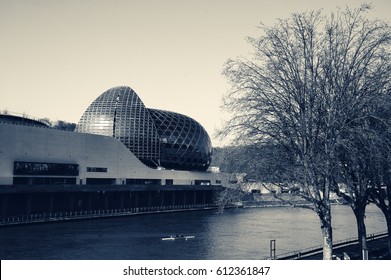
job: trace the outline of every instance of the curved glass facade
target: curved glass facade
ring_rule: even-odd
[[[210,139],[207,133],[199,123],[189,117],[176,113],[160,110],[146,108],[141,100],[131,88],[127,87],[115,87],[105,92],[96,99],[86,110],[80,120],[76,128],[77,132],[96,134],[114,137],[122,142],[142,162],[151,167],[156,167],[160,166],[168,169],[205,171],[210,165],[212,148]]]
[[[148,109],[153,119],[161,141],[161,150],[162,154],[161,159],[161,165],[167,168],[172,169],[197,170],[206,170],[211,162],[211,158],[212,148],[210,138],[204,129],[199,123],[187,116],[176,113],[153,109]]]
[[[119,140],[138,158],[144,163],[149,166],[158,166],[160,159],[160,145],[159,138],[152,119],[148,111],[141,100],[131,88],[127,87],[116,87],[106,91],[95,100],[91,104],[84,113],[76,127],[77,132],[111,136]]]

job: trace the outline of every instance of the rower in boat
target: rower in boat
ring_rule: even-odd
[[[174,241],[175,240],[182,240],[182,239],[186,240],[191,239],[196,237],[194,236],[185,236],[182,234],[178,235],[180,234],[175,234],[177,235],[173,236],[172,235],[169,237],[162,238],[161,240],[165,241],[170,240]]]

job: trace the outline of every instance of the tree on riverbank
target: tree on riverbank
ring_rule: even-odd
[[[351,122],[366,116],[366,107],[382,93],[377,80],[384,77],[376,73],[379,67],[389,60],[381,56],[389,42],[389,33],[382,34],[383,28],[389,28],[379,21],[371,22],[366,20],[364,14],[370,7],[364,4],[360,8],[352,10],[348,8],[325,17],[318,11],[292,14],[289,19],[280,19],[274,27],[261,26],[262,35],[258,38],[249,38],[255,52],[253,59],[241,59],[229,60],[226,64],[224,73],[233,86],[232,91],[225,97],[223,107],[232,113],[232,117],[220,132],[220,136],[233,135],[237,143],[257,143],[282,146],[295,158],[293,183],[300,185],[300,196],[311,202],[312,208],[319,217],[324,241],[323,248],[324,259],[332,259],[332,229],[331,225],[330,192],[339,186],[335,182],[339,164],[338,154],[343,134],[355,129]]]
[[[213,166],[219,166],[221,172],[228,173],[246,173],[245,180],[258,181],[269,183],[291,181],[293,177],[291,173],[294,162],[291,155],[287,154],[284,147],[276,145],[247,145],[245,146],[235,146],[220,148],[214,148],[212,163]]]
[[[378,156],[382,153],[380,139],[366,124],[355,124],[357,125],[350,134],[345,135],[341,137],[340,146],[338,150],[339,167],[338,172],[335,176],[335,192],[347,202],[351,208],[356,218],[357,229],[361,255],[362,259],[366,258],[368,250],[366,236],[365,211],[368,204],[373,184],[373,177],[378,161]],[[360,125],[361,131],[356,127]],[[362,121],[367,124],[368,120]]]
[[[388,256],[391,256],[391,188],[390,167],[389,163],[390,158],[387,158],[388,164],[387,162],[388,167],[387,171],[383,170],[386,177],[389,177],[385,181],[385,183],[379,184],[374,185],[371,189],[370,199],[380,208],[384,215],[386,220],[387,225],[388,237]],[[388,157],[391,155],[389,154],[386,156]]]
[[[336,30],[329,34],[330,40],[338,41],[339,49],[334,50],[334,56],[340,59],[333,68],[338,69],[347,69],[340,73],[339,83],[335,86],[341,86],[344,92],[340,95],[347,99],[346,106],[355,106],[339,134],[337,144],[337,154],[339,165],[335,175],[335,182],[340,181],[345,185],[341,191],[339,185],[335,183],[335,191],[349,203],[357,220],[358,236],[361,247],[361,252],[367,252],[366,237],[366,229],[364,220],[366,207],[372,183],[373,173],[376,172],[379,155],[384,152],[387,147],[382,144],[383,140],[380,136],[379,125],[389,123],[390,118],[378,110],[380,104],[387,100],[385,96],[390,95],[391,66],[389,58],[391,32],[386,23],[378,20],[371,21],[365,18],[363,13],[368,8],[364,6],[360,9],[349,13],[348,25],[343,25],[345,18],[336,18],[330,22],[330,30]]]
[[[375,203],[383,213],[386,219],[388,234],[388,254],[391,258],[391,93],[385,96],[383,101],[378,104],[377,109],[377,114],[383,117],[378,119],[374,128],[377,132],[378,137],[382,141],[378,141],[378,145],[377,154],[374,154],[373,158],[374,163],[372,164],[371,181],[371,187],[369,191],[369,201]]]

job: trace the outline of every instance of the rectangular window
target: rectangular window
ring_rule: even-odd
[[[195,185],[209,185],[211,184],[210,180],[195,180]]]
[[[161,185],[161,180],[159,179],[126,179],[126,184],[129,185]]]
[[[167,179],[165,180],[166,184],[167,185],[173,185],[173,179]]]
[[[89,185],[101,185],[99,184],[106,185],[115,185],[116,179],[112,178],[87,178],[86,180],[86,184]]]
[[[13,180],[13,184],[16,185],[75,185],[76,183],[76,178],[65,177],[61,178],[57,177],[14,177]]]
[[[34,162],[28,162],[14,161],[14,170],[13,175],[46,175],[59,176],[57,175],[66,176],[79,176],[79,164],[54,163]]]
[[[108,169],[103,167],[87,167],[87,172],[107,172]]]

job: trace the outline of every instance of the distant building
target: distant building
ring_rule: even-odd
[[[77,125],[75,132],[52,129],[45,123],[37,120],[2,114],[0,118],[0,185],[103,185],[222,185],[221,174],[208,171],[212,154],[212,147],[210,139],[204,128],[197,122],[189,117],[171,112],[146,108],[136,93],[130,87],[115,87],[101,94],[86,110]]]
[[[135,92],[130,87],[116,87],[106,91],[95,100],[86,110],[80,120],[76,128],[78,132],[108,136],[112,136],[120,141],[142,162],[151,167],[162,167],[168,169],[206,171],[211,161],[212,147],[210,139],[207,133],[199,123],[187,116],[171,112],[146,108],[141,100]]]
[[[108,90],[91,103],[76,126],[76,131],[57,130],[44,120],[38,120],[24,115],[20,116],[7,113],[0,114],[0,225],[86,218],[90,218],[158,212],[216,208],[216,197],[226,182],[220,173],[213,172],[209,168],[212,148],[210,138],[202,126],[194,120],[186,116],[171,112],[146,108],[135,92],[128,87],[117,87]]]

